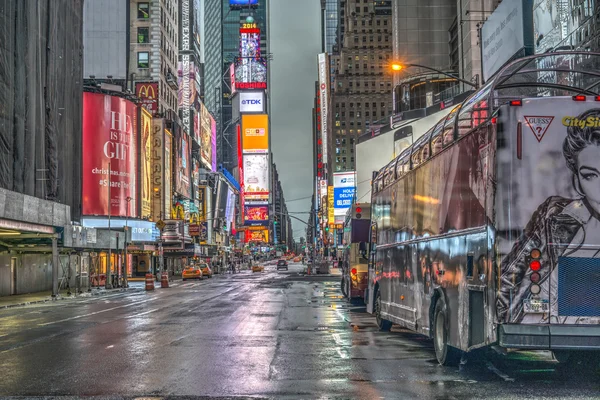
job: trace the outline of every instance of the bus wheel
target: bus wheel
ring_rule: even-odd
[[[378,326],[380,331],[390,331],[390,330],[392,326],[392,322],[388,320],[382,318],[381,313],[381,296],[379,291],[377,291],[375,306],[375,312],[376,322]]]
[[[344,278],[342,276],[341,283],[341,290],[342,294],[344,297],[348,297],[348,294],[346,288],[346,283]]]
[[[433,334],[434,347],[437,359],[440,364],[446,366],[450,366],[457,365],[461,357],[461,351],[449,345],[448,344],[448,338],[449,334],[448,329],[448,316],[443,298],[441,298],[437,301],[434,313]]]

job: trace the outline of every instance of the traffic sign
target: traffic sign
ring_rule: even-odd
[[[166,223],[162,220],[158,220],[156,223],[156,227],[161,231],[163,230],[166,225]]]

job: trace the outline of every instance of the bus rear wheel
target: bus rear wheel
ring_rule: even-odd
[[[436,303],[434,314],[433,333],[434,348],[437,360],[441,365],[448,366],[452,366],[457,365],[461,357],[461,351],[453,347],[448,344],[448,338],[449,334],[448,329],[448,315],[446,309],[445,301],[441,297]]]
[[[376,322],[378,326],[380,331],[390,331],[390,330],[392,326],[392,322],[381,317],[381,296],[379,291],[377,291],[375,305],[375,312]]]

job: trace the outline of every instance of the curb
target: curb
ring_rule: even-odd
[[[59,296],[55,298],[49,297],[44,299],[12,304],[6,305],[0,305],[0,310],[12,308],[25,306],[35,304],[40,304],[54,301],[69,300],[73,299],[105,295],[115,293],[131,291],[137,291],[142,290],[139,288],[122,288],[118,289],[111,289],[108,293],[107,291],[95,292],[85,292],[77,296]]]

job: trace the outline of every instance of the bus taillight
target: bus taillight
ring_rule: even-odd
[[[351,270],[351,274],[354,276],[358,275],[357,274],[357,270],[356,268],[352,268]]]
[[[522,106],[522,100],[511,100],[509,104],[511,105],[509,106]]]
[[[586,101],[586,96],[584,95],[576,95],[571,98],[575,101]]]

